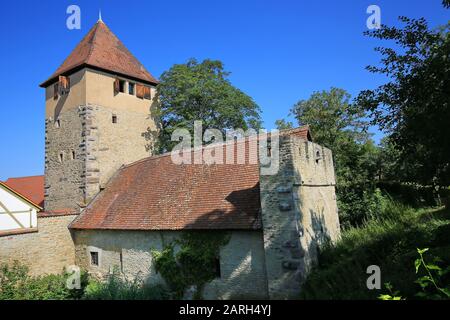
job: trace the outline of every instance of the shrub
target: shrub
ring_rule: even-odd
[[[5,264],[0,265],[0,300],[51,300],[74,299],[80,297],[83,293],[83,288],[87,283],[87,274],[83,273],[81,279],[82,289],[67,289],[67,282],[68,274],[64,273],[56,275],[47,275],[36,277],[29,276],[27,267],[16,261],[11,265]]]
[[[394,288],[402,293],[402,297],[410,299],[416,299],[417,288],[415,283],[416,275],[412,267],[416,257],[416,247],[429,247],[431,253],[442,258],[442,264],[450,264],[450,246],[448,234],[450,227],[450,211],[440,209],[414,209],[403,204],[387,199],[382,212],[375,218],[366,220],[362,226],[349,228],[342,233],[341,240],[334,245],[329,245],[320,251],[319,264],[308,277],[303,287],[302,298],[307,299],[377,299],[381,291],[367,289],[366,285],[367,275],[366,270],[369,265],[378,265],[381,270],[381,275],[383,283],[391,283]],[[448,276],[442,279],[445,288],[450,280]]]
[[[107,277],[106,281],[101,282],[96,280],[91,280],[88,286],[86,287],[83,299],[90,300],[160,300],[169,299],[170,297],[166,289],[160,285],[150,285],[145,283],[137,277],[132,282],[121,277],[117,272],[114,272]]]
[[[450,299],[450,285],[447,280],[447,288],[439,286],[445,276],[450,273],[450,266],[443,269],[435,263],[437,263],[442,260],[437,257],[434,258],[434,264],[424,260],[424,254],[429,250],[428,248],[422,249],[417,248],[417,251],[419,255],[419,258],[415,260],[414,264],[416,273],[419,277],[415,282],[420,286],[421,290],[414,295],[419,298],[436,300],[446,299]],[[377,299],[384,300],[401,300],[402,298],[398,291],[393,291],[393,287],[389,282],[384,285],[389,292],[389,294],[381,294]],[[418,271],[423,271],[421,276]]]

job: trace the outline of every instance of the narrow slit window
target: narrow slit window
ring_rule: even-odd
[[[75,160],[76,156],[75,151],[72,150],[71,152],[72,160]]]
[[[59,154],[59,161],[61,164],[64,160],[64,154],[65,153],[61,152]]]
[[[216,278],[221,278],[221,274],[220,259],[219,257],[216,257],[214,262],[215,266],[215,274]]]
[[[115,124],[117,123],[117,116],[116,115],[112,115],[112,123]]]
[[[91,250],[90,255],[90,264],[93,266],[99,266],[99,256],[98,252],[92,252]]]
[[[56,128],[60,128],[61,127],[60,120],[59,119],[55,121],[55,126]]]
[[[315,158],[316,164],[318,164],[321,159],[321,156],[320,151],[316,151],[316,160]]]
[[[135,84],[131,82],[130,81],[128,88],[128,93],[131,95],[135,95]]]
[[[53,87],[53,99],[56,100],[58,99],[59,95],[59,91],[58,87],[59,83],[55,83]]]

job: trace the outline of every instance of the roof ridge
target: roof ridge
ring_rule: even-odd
[[[87,55],[86,59],[86,63],[88,62],[91,56],[95,46],[95,42],[98,30],[99,22],[97,22],[94,27],[95,29],[93,30],[92,43],[89,49],[88,55]]]
[[[183,149],[188,152],[193,152],[205,149],[205,148],[213,146],[225,146],[234,143],[244,143],[252,138],[256,140],[259,140],[258,134],[255,135],[245,136],[235,140],[229,141],[228,140],[207,145],[195,146],[188,149]],[[130,167],[143,162],[157,159],[171,155],[173,151],[169,151],[158,155],[149,156],[130,163],[122,166],[119,170]],[[302,126],[295,128],[288,129],[278,130],[279,135],[288,134],[307,129],[309,130],[309,125],[302,125]],[[266,132],[267,137],[270,137],[271,132]]]

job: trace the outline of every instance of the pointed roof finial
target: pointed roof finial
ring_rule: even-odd
[[[103,22],[102,18],[101,9],[99,11],[99,15],[98,22]]]

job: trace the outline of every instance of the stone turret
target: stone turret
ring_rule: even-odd
[[[317,260],[319,246],[327,241],[334,241],[338,239],[340,231],[335,192],[335,180],[332,154],[330,150],[305,139],[294,135],[284,135],[279,138],[279,171],[274,175],[260,175],[260,188],[264,246],[269,298],[274,299],[298,299],[302,284],[311,268]]]

